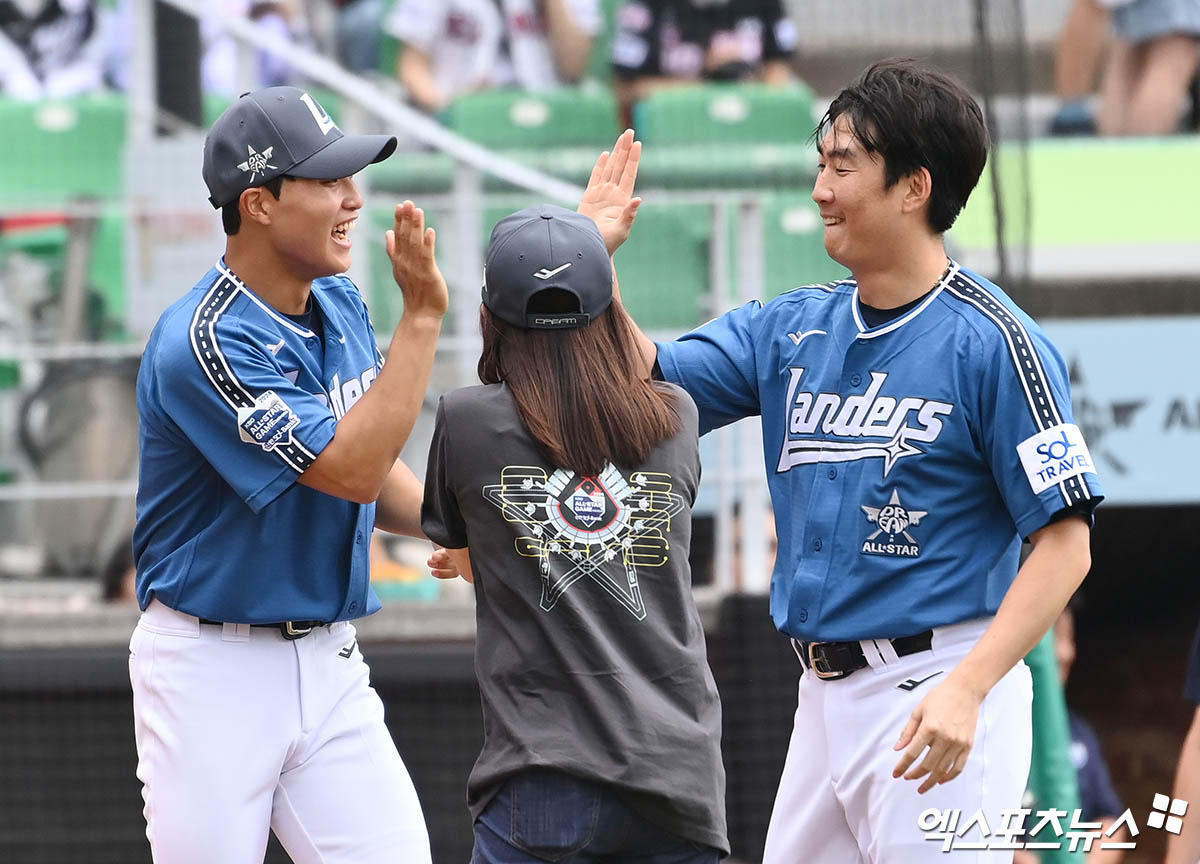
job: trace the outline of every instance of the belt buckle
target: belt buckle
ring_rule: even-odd
[[[311,624],[305,627],[296,627],[292,621],[285,621],[280,626],[281,633],[286,640],[294,640],[302,638],[310,634],[314,628]]]
[[[824,643],[816,642],[808,642],[807,652],[810,670],[820,679],[825,680],[835,680],[846,677],[847,673],[843,671],[834,670],[830,669],[824,658],[823,654],[819,657],[815,652],[815,648]]]

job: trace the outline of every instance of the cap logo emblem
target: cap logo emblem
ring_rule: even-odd
[[[553,270],[550,270],[543,268],[531,275],[544,281],[549,279],[572,266],[573,265],[569,262]]]
[[[242,172],[251,172],[250,182],[254,182],[258,174],[265,174],[266,169],[273,169],[277,167],[268,163],[273,151],[273,146],[265,148],[263,152],[259,153],[251,146],[247,144],[248,154],[248,159],[237,166]]]
[[[319,126],[323,136],[328,134],[336,125],[332,118],[321,108],[316,103],[309,94],[306,92],[301,94],[300,99],[306,106]]]

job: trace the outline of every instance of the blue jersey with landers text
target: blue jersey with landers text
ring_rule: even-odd
[[[775,625],[787,635],[806,640],[845,640],[902,636],[995,613],[1016,574],[1021,538],[1045,526],[1058,511],[1075,505],[1087,512],[1103,495],[1085,443],[1072,419],[1066,365],[1038,326],[992,283],[954,263],[938,286],[910,312],[872,329],[862,321],[854,281],[795,289],[764,306],[753,301],[657,349],[664,378],[682,385],[698,404],[702,432],[760,413],[768,479],[780,543],[770,591]]]
[[[320,279],[311,284],[313,309],[322,325],[324,339],[265,304],[220,261],[189,293],[161,315],[142,358],[137,389],[140,424],[140,469],[134,542],[138,599],[143,610],[154,597],[171,608],[212,620],[253,624],[293,620],[344,621],[374,612],[381,606],[369,583],[368,549],[376,508],[333,497],[295,482],[333,438],[337,422],[374,381],[382,364],[366,308],[356,286],[344,275]]]

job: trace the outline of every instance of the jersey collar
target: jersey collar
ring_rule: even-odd
[[[856,282],[851,303],[852,314],[859,333],[857,338],[864,339],[871,339],[893,331],[899,328],[916,317],[933,302],[960,270],[960,265],[950,258],[950,265],[941,279],[923,302],[902,316],[886,323],[875,329],[868,328],[861,315],[859,308],[859,292]]]
[[[312,337],[316,335],[312,330],[302,327],[295,322],[280,313],[268,304],[263,301],[250,289],[244,283],[237,275],[226,266],[223,256],[216,264],[216,269],[228,279],[253,302],[283,327],[303,337]]]

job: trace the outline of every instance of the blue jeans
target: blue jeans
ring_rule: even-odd
[[[514,776],[499,791],[475,822],[472,864],[537,864],[541,862],[584,864],[716,864],[720,856],[716,850],[671,834],[633,812],[605,787],[550,770],[531,769]]]

